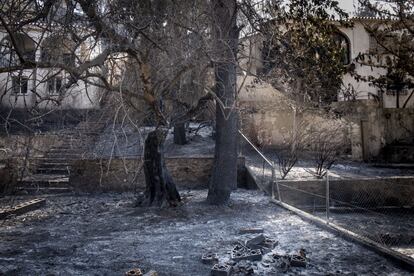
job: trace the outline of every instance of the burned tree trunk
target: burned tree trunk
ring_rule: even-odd
[[[149,133],[145,141],[144,152],[144,170],[146,185],[145,198],[141,205],[150,206],[158,206],[162,207],[167,206],[175,206],[181,199],[172,178],[169,173],[165,163],[164,154],[164,144],[167,130],[157,129]]]
[[[174,138],[174,143],[178,145],[183,145],[187,144],[186,133],[185,123],[178,123],[174,125],[174,132],[173,130]]]
[[[227,203],[230,197],[231,191],[237,187],[237,172],[238,120],[237,122],[238,114],[235,107],[236,89],[236,68],[238,40],[239,31],[236,24],[237,10],[237,4],[235,0],[213,0],[213,21],[215,49],[218,53],[215,65],[216,93],[218,99],[216,109],[216,129],[215,158],[214,167],[209,187],[208,200],[209,203],[219,205]]]

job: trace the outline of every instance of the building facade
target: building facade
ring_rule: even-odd
[[[343,60],[344,66],[352,67],[354,74],[348,73],[343,76],[343,81],[341,89],[338,94],[338,101],[343,101],[368,100],[377,101],[380,107],[389,108],[405,107],[410,108],[414,108],[414,102],[413,89],[403,89],[399,92],[394,89],[384,89],[374,85],[369,81],[365,81],[360,79],[376,78],[387,74],[387,69],[377,65],[385,64],[385,60],[387,56],[375,37],[367,30],[366,26],[382,24],[381,20],[373,18],[357,18],[352,18],[352,26],[348,27],[338,26],[338,34],[337,39],[344,51],[344,56]],[[264,40],[261,35],[253,35],[246,39],[242,40],[244,45],[241,57],[241,67],[249,74],[255,75],[260,73],[263,69],[262,51]],[[362,56],[373,61],[374,66],[363,61]],[[393,43],[391,40],[386,43]]]
[[[17,33],[11,33],[4,28],[0,29],[0,108],[27,109],[33,108],[42,109],[94,109],[99,107],[100,95],[100,89],[91,83],[72,76],[66,68],[75,68],[79,64],[91,59],[101,52],[102,44],[89,40],[75,42],[66,32],[63,20],[66,13],[66,2],[57,3],[53,12],[54,19],[47,18],[34,24],[28,24]],[[28,69],[19,67],[21,55],[27,61],[34,61],[37,65]],[[79,26],[73,26],[80,32],[86,32],[87,28],[80,21]],[[76,18],[82,16],[75,14]],[[63,23],[59,23],[61,17]]]

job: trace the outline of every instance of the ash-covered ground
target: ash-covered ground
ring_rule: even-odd
[[[359,210],[352,212],[330,212],[330,221],[336,224],[354,232],[360,235],[408,256],[414,259],[414,235],[413,231],[414,227],[414,213],[412,209],[398,209],[394,210],[389,210],[377,211],[367,210],[363,211]],[[319,213],[317,212],[313,214],[321,217],[325,217],[325,212]]]
[[[0,222],[0,275],[122,275],[131,268],[138,267],[145,270],[154,269],[161,275],[209,275],[211,265],[201,264],[201,255],[209,251],[218,252],[221,261],[226,261],[229,257],[229,252],[237,241],[247,239],[247,235],[238,234],[239,229],[247,227],[263,227],[267,236],[280,242],[273,252],[281,254],[292,254],[303,248],[307,253],[309,264],[307,268],[290,268],[285,275],[411,275],[386,259],[356,244],[347,241],[304,221],[297,216],[271,203],[268,197],[257,191],[249,191],[239,190],[233,193],[231,205],[224,207],[209,206],[205,202],[207,191],[182,191],[185,203],[179,207],[166,209],[133,207],[134,194],[65,195],[48,197],[46,206],[38,210]],[[253,267],[256,275],[277,275],[278,269],[263,266],[262,262],[256,262]],[[3,206],[10,202],[10,198],[4,198],[0,201]],[[17,203],[28,198],[15,198]]]

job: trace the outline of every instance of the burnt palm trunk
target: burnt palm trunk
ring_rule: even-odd
[[[165,163],[164,154],[164,144],[167,130],[157,129],[149,133],[145,141],[144,152],[144,170],[146,185],[145,198],[142,204],[146,206],[175,206],[181,199],[172,178],[169,173]]]
[[[219,99],[217,102],[216,111],[215,163],[210,183],[208,197],[208,202],[212,204],[226,204],[230,197],[231,191],[237,187],[237,156],[238,134],[238,116],[235,108],[236,86],[236,68],[238,40],[239,31],[236,24],[237,8],[236,0],[213,0],[213,22],[215,49],[218,53],[215,64],[216,94]]]

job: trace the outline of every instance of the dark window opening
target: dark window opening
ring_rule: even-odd
[[[12,89],[14,94],[21,94],[26,95],[28,91],[28,80],[30,80],[26,77],[21,77],[15,76],[13,77],[12,78]]]
[[[342,64],[346,65],[350,64],[351,60],[351,48],[349,40],[344,34],[340,33],[336,33],[334,37],[335,44],[341,49],[341,60]]]
[[[63,82],[61,77],[52,77],[47,81],[48,93],[51,95],[56,95],[61,93],[63,88]]]
[[[28,61],[35,62],[36,60],[36,52],[34,51],[27,51],[29,52],[25,52],[23,55],[24,59]]]
[[[46,49],[41,49],[41,61],[44,62],[49,62],[50,60],[50,54],[48,50]]]
[[[76,47],[73,41],[65,37],[59,36],[53,36],[45,39],[41,44],[41,61],[56,64],[60,64],[65,65],[71,67],[75,66],[75,56],[74,52]]]
[[[75,56],[73,54],[69,53],[65,53],[62,58],[63,64],[67,65],[68,66],[74,66],[75,64]]]
[[[18,51],[22,56],[25,61],[34,62],[36,58],[36,47],[34,41],[30,37],[25,34],[19,33],[15,33],[15,39],[16,47]],[[0,62],[2,66],[15,66],[21,64],[16,50],[9,36],[6,36],[0,43]]]

